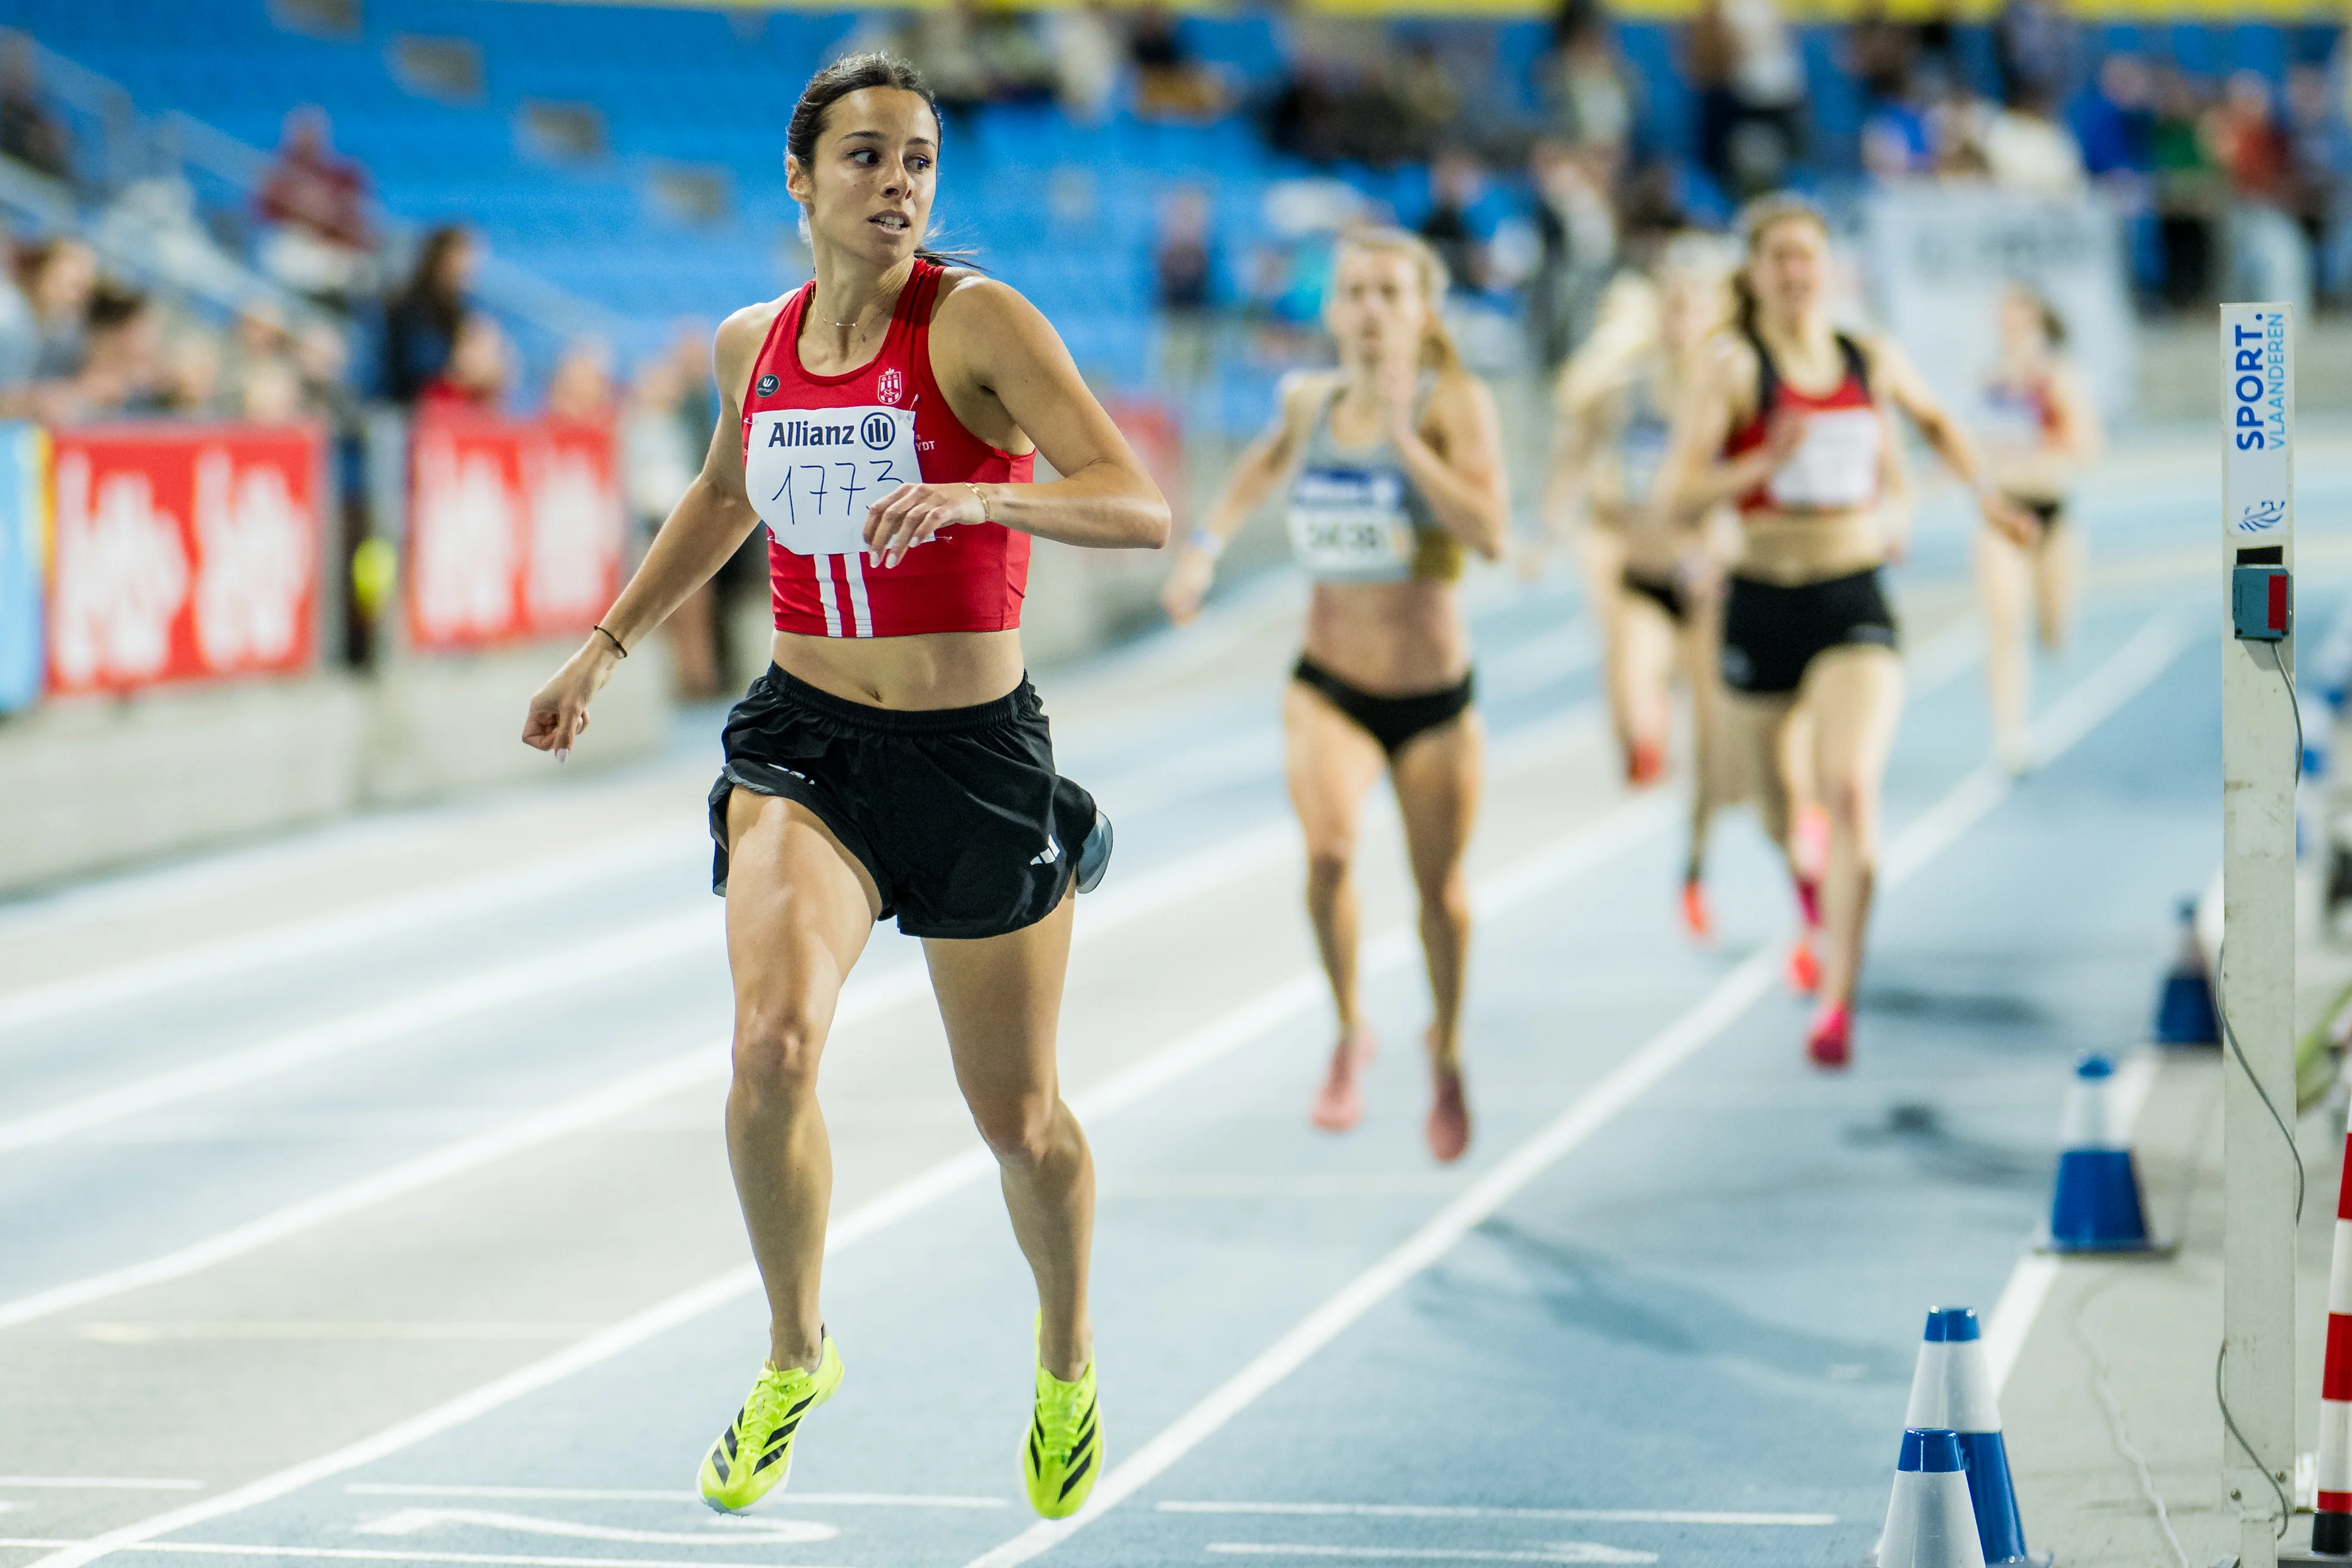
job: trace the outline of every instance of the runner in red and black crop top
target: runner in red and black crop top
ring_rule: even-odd
[[[1740,279],[1741,317],[1677,412],[1662,502],[1691,514],[1733,500],[1743,526],[1725,604],[1721,654],[1727,746],[1750,758],[1767,827],[1786,852],[1793,841],[1783,746],[1801,698],[1811,724],[1813,783],[1830,814],[1828,863],[1817,887],[1791,856],[1804,931],[1790,964],[1792,982],[1822,998],[1806,1046],[1816,1065],[1839,1068],[1850,1059],[1852,1006],[1872,891],[1881,780],[1901,705],[1902,676],[1894,616],[1880,581],[1904,475],[1886,410],[1898,408],[1977,496],[1988,524],[2009,533],[2031,531],[2031,520],[1979,482],[1974,452],[1898,347],[1836,331],[1828,314],[1829,231],[1816,209],[1787,196],[1758,202],[1742,220],[1748,257]]]
[[[734,1078],[726,1116],[730,1161],[772,1313],[765,1368],[702,1464],[698,1484],[711,1507],[740,1510],[783,1483],[799,1425],[837,1386],[843,1369],[818,1304],[831,1165],[815,1087],[818,1061],[843,984],[878,919],[921,937],[960,1084],[1001,1169],[1008,1208],[1040,1293],[1035,1411],[1020,1449],[1032,1505],[1051,1518],[1076,1511],[1104,1468],[1086,1295],[1094,1178],[1085,1138],[1057,1090],[1055,1038],[1076,893],[1093,887],[1110,854],[1110,829],[1086,791],[1057,774],[1044,710],[1024,673],[1018,630],[1032,537],[1093,548],[1158,548],[1169,530],[1168,506],[1040,313],[1011,289],[919,250],[934,196],[941,123],[929,90],[903,61],[866,54],[828,66],[804,89],[788,130],[787,184],[803,212],[816,277],[789,298],[739,310],[719,331],[715,355],[724,406],[704,468],[588,642],[532,700],[524,741],[565,757],[616,662],[713,574],[760,523],[770,530],[776,629],[771,668],[730,715],[709,811],[735,988]],[[1037,451],[1062,479],[1031,481]]]

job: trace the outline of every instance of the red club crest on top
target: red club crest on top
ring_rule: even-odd
[[[903,381],[899,369],[890,366],[880,373],[877,381],[877,397],[882,404],[898,405],[903,395]]]

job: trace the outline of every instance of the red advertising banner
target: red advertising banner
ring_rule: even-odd
[[[306,670],[315,656],[315,604],[323,529],[319,483],[322,437],[309,427],[122,425],[57,431],[54,436],[55,543],[48,585],[47,689],[56,695],[126,690],[163,682]]]
[[[475,648],[538,637],[587,632],[618,592],[625,521],[613,434],[608,426],[552,421],[519,421],[478,416],[421,416],[411,442],[411,500],[404,577],[407,634],[413,647],[432,650]]]

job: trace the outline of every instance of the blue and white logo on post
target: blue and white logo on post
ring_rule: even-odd
[[[2225,465],[2226,528],[2231,538],[2280,535],[2291,527],[2291,454],[2294,437],[2291,313],[2283,304],[2224,305],[2221,321],[2221,380]]]

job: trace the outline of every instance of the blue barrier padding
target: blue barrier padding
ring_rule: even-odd
[[[45,435],[37,427],[22,423],[0,424],[0,713],[27,708],[38,695],[42,684],[44,637],[43,598],[47,532]]]

